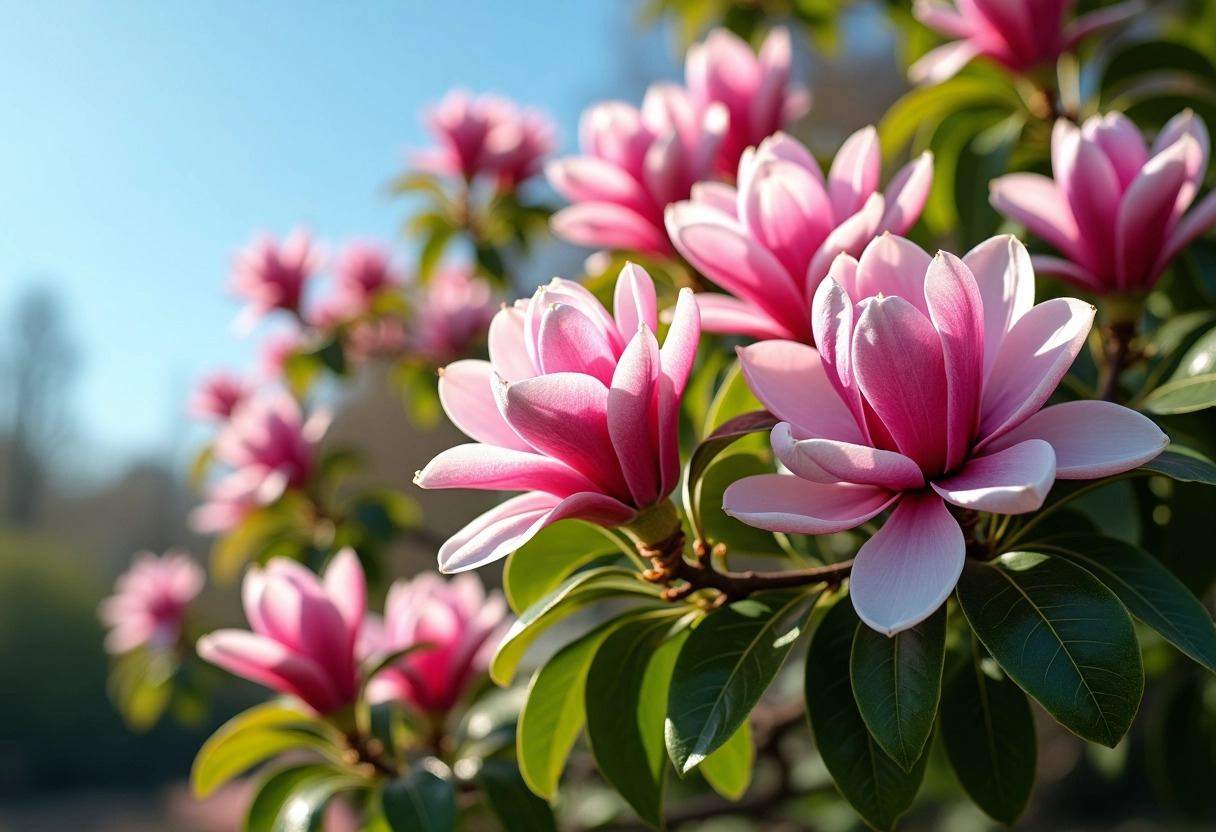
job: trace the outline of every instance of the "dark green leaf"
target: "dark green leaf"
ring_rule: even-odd
[[[1172,415],[1188,413],[1209,408],[1216,404],[1216,372],[1174,379],[1156,388],[1144,398],[1142,405],[1143,409],[1161,415]]]
[[[497,280],[502,280],[506,274],[506,267],[499,252],[494,246],[482,244],[476,247],[475,255],[478,266],[491,277]]]
[[[751,780],[752,770],[755,760],[755,752],[750,721],[745,721],[732,737],[703,761],[698,769],[715,792],[731,801],[738,801],[746,792]]]
[[[340,791],[367,786],[366,780],[347,775],[339,775],[305,780],[299,784],[284,802],[270,832],[323,832],[327,804]]]
[[[760,593],[709,613],[692,632],[678,656],[668,700],[665,733],[668,751],[679,773],[686,773],[729,740],[739,729],[779,671],[806,623],[809,611],[820,594],[790,589]]]
[[[273,832],[275,822],[288,799],[297,788],[307,782],[324,780],[334,775],[333,769],[325,765],[308,764],[288,767],[273,772],[261,781],[257,787],[255,796],[246,815],[245,832]]]
[[[1177,368],[1171,380],[1192,377],[1216,372],[1216,329],[1211,329],[1196,341],[1181,358]],[[1209,320],[1213,313],[1209,311],[1205,313]]]
[[[1198,451],[1177,443],[1172,443],[1159,456],[1141,466],[1141,468],[1163,474],[1179,481],[1204,483],[1210,485],[1216,485],[1216,464]]]
[[[340,338],[336,337],[312,353],[322,364],[333,372],[340,375],[346,372],[347,364],[344,349]]]
[[[545,528],[507,559],[503,574],[503,588],[512,610],[518,615],[553,590],[583,565],[606,554],[623,551],[617,539],[607,530],[597,525],[574,519],[558,521]]]
[[[870,733],[886,753],[906,771],[910,771],[920,758],[932,731],[940,697],[945,650],[946,608],[944,604],[936,613],[916,626],[889,637],[862,624],[858,628],[852,647],[850,670],[852,688],[856,702]]]
[[[1078,564],[1103,582],[1123,603],[1132,614],[1200,664],[1216,672],[1216,627],[1206,609],[1176,577],[1153,556],[1134,546],[1119,540],[1098,536],[1073,535],[1053,538],[1036,545]]]
[[[1216,801],[1216,791],[1211,786],[1216,780],[1216,726],[1211,713],[1205,706],[1205,687],[1210,684],[1209,680],[1188,676],[1177,681],[1155,706],[1150,729],[1147,733],[1149,771],[1155,788],[1167,802],[1189,817],[1198,818],[1208,817]]]
[[[384,785],[380,793],[381,813],[393,832],[453,832],[456,826],[457,812],[455,791],[450,781],[422,767],[413,770],[405,776]]]
[[[505,832],[557,832],[556,823],[549,805],[530,791],[524,781],[518,768],[512,763],[503,760],[489,759],[483,762],[475,778],[487,798],[492,809],[500,821]]]
[[[978,655],[974,655],[945,683],[941,705],[941,737],[952,767],[966,792],[984,812],[1003,824],[1012,825],[1023,812],[1034,787],[1037,758],[1037,744],[1033,715],[1025,693],[993,665],[988,673]]]
[[[923,755],[910,772],[906,772],[886,754],[870,734],[854,699],[849,672],[852,645],[859,621],[850,601],[844,597],[827,612],[814,634],[807,657],[805,688],[808,713],[817,748],[840,793],[869,824],[879,830],[890,830],[912,803],[923,779],[928,755]]]
[[[1128,732],[1143,693],[1144,676],[1134,626],[1119,599],[1089,572],[1065,560],[1036,553],[1020,552],[1005,555],[992,563],[967,562],[957,587],[958,600],[973,630],[1006,673],[1064,726],[1085,739],[1112,747]]]
[[[744,414],[728,420],[698,444],[691,455],[685,479],[685,505],[689,510],[691,522],[695,531],[703,537],[699,511],[701,481],[706,470],[715,457],[740,438],[752,433],[770,430],[781,420],[764,410]]]

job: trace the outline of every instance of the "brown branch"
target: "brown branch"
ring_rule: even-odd
[[[345,738],[348,745],[347,752],[349,756],[348,762],[352,765],[362,765],[370,767],[375,774],[395,779],[400,775],[400,767],[397,760],[385,754],[382,743],[374,738],[365,737],[359,734],[346,734]]]
[[[1101,371],[1097,394],[1098,399],[1106,401],[1116,402],[1119,396],[1118,381],[1123,371],[1140,357],[1133,352],[1131,345],[1137,333],[1136,323],[1132,321],[1113,321],[1103,327],[1103,342],[1104,364]]]

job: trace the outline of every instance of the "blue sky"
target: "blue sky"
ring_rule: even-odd
[[[75,454],[88,472],[106,472],[132,455],[168,453],[179,440],[183,400],[193,380],[212,367],[248,365],[256,338],[238,340],[229,329],[239,306],[224,293],[231,253],[257,231],[281,233],[300,223],[330,241],[358,235],[393,240],[404,210],[384,195],[384,183],[400,169],[406,148],[428,143],[417,116],[454,84],[503,94],[550,111],[561,126],[564,149],[573,148],[578,113],[590,102],[607,96],[634,96],[649,75],[676,73],[661,33],[633,31],[634,4],[618,0],[489,0],[332,3],[313,0],[116,2],[5,0],[0,24],[0,321],[7,320],[14,299],[34,280],[50,281],[60,293],[83,359],[74,402]],[[655,73],[633,66],[641,54]]]

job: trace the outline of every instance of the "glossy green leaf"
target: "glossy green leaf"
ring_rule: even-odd
[[[1012,825],[1023,812],[1034,787],[1037,762],[1037,741],[1033,714],[1026,694],[989,660],[981,661],[977,651],[945,682],[941,704],[941,736],[949,761],[965,791],[985,813],[1003,824]]]
[[[858,708],[871,734],[886,753],[906,771],[910,771],[922,755],[933,728],[940,697],[945,654],[946,608],[944,604],[936,613],[916,626],[889,637],[863,624],[859,625],[852,647],[850,670],[852,688]]]
[[[687,773],[730,739],[743,724],[780,669],[802,631],[818,593],[793,590],[762,592],[709,613],[694,629],[679,653],[668,698],[665,735],[668,752],[678,772]]]
[[[918,131],[928,124],[936,124],[947,116],[967,108],[974,108],[980,105],[1000,106],[1012,112],[1021,106],[1013,89],[1007,84],[997,83],[988,78],[958,76],[941,84],[917,87],[899,99],[887,112],[878,125],[884,158],[891,159],[898,155]]]
[[[752,770],[755,760],[755,752],[750,721],[745,721],[729,740],[701,762],[698,769],[714,791],[728,800],[737,801],[745,794],[751,781]]]
[[[557,832],[556,822],[548,804],[530,791],[516,765],[505,760],[487,759],[482,764],[475,777],[505,832]]]
[[[369,785],[368,781],[348,775],[338,775],[321,778],[308,779],[297,785],[284,802],[271,828],[271,832],[323,832],[327,805],[334,796],[340,792]]]
[[[574,519],[566,519],[553,524],[543,529],[523,546],[507,558],[503,574],[503,587],[510,607],[518,615],[556,588],[576,570],[588,562],[604,555],[622,551],[619,543],[609,531],[597,525]]]
[[[1004,671],[1062,725],[1087,740],[1113,747],[1126,734],[1136,713],[1143,690],[1144,676],[1134,628],[1123,604],[1102,582],[1085,570],[1062,558],[1027,552],[1008,554],[991,563],[967,562],[957,586],[958,600],[973,630]]]
[[[457,813],[455,789],[450,781],[433,773],[424,767],[414,769],[403,777],[385,784],[379,794],[381,814],[393,832],[452,832],[456,829]]]
[[[661,588],[643,581],[637,572],[617,567],[601,567],[572,575],[557,588],[526,609],[509,629],[491,662],[490,675],[501,686],[509,685],[527,648],[539,635],[564,617],[593,603],[612,597],[633,597],[660,603]]]
[[[859,620],[848,598],[842,598],[828,611],[815,631],[807,656],[805,687],[808,714],[818,750],[839,791],[868,824],[879,830],[890,830],[912,803],[923,779],[928,755],[923,755],[908,773],[886,754],[870,734],[855,700],[850,679],[851,651]]]
[[[306,764],[287,767],[273,772],[258,784],[254,798],[251,802],[245,820],[245,832],[273,832],[275,822],[288,799],[297,788],[308,782],[320,781],[333,776],[335,771],[327,765]]]
[[[1205,409],[1216,405],[1216,373],[1207,373],[1199,375],[1174,379],[1156,388],[1143,399],[1142,408],[1149,412],[1161,415],[1172,415],[1188,413]]]
[[[1216,626],[1204,605],[1157,559],[1137,547],[1119,540],[1098,536],[1073,535],[1053,538],[1034,546],[1044,548],[1081,566],[1105,584],[1123,603],[1130,613],[1203,666],[1216,672]]]
[[[1210,485],[1216,485],[1216,463],[1198,451],[1183,445],[1172,442],[1159,456],[1141,466],[1142,469],[1160,473],[1179,481],[1204,483]]]
[[[1198,376],[1216,372],[1216,329],[1211,329],[1193,343],[1180,360],[1171,380]],[[1210,311],[1191,314],[1205,315],[1209,320],[1214,314]]]
[[[222,726],[205,742],[195,758],[191,773],[192,790],[197,797],[204,797],[229,780],[270,757],[291,749],[305,747],[333,751],[333,744],[324,738],[322,725],[314,716],[276,702],[256,706],[234,717]]]
[[[711,462],[729,446],[744,436],[761,431],[769,431],[780,421],[776,416],[763,410],[748,413],[729,419],[699,443],[693,451],[689,461],[684,483],[684,502],[689,511],[689,519],[695,531],[703,537],[699,508],[701,504],[700,488],[702,479]]]

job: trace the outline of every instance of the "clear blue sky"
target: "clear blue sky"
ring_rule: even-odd
[[[490,0],[335,3],[268,0],[71,1],[7,0],[0,5],[0,322],[8,319],[14,298],[33,280],[49,280],[58,290],[84,358],[74,399],[76,438],[72,451],[89,472],[105,471],[133,455],[168,452],[179,435],[182,400],[194,379],[215,366],[239,368],[249,363],[255,339],[237,340],[228,328],[239,306],[224,293],[231,253],[257,231],[283,232],[302,223],[330,241],[358,235],[393,240],[403,208],[384,197],[384,183],[400,168],[406,148],[428,143],[417,116],[453,85],[501,93],[552,112],[562,129],[564,149],[573,148],[578,114],[590,101],[609,96],[635,96],[645,74],[634,65],[641,54],[660,76],[673,74],[668,44],[658,33],[632,34],[635,4],[619,0]]]

